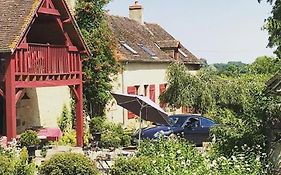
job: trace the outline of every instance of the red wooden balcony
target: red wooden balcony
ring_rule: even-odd
[[[25,44],[16,50],[15,55],[15,69],[16,75],[52,75],[73,74],[78,74],[81,70],[80,55],[75,47],[61,46],[56,45],[34,44]]]

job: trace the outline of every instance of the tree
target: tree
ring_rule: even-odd
[[[264,25],[264,29],[266,29],[268,31],[269,37],[268,41],[269,39],[268,47],[272,47],[270,48],[276,47],[275,53],[279,59],[281,56],[281,15],[280,17],[281,11],[281,0],[265,0],[268,2],[274,5],[273,6],[271,13],[271,17],[270,15],[266,20],[266,24]],[[261,2],[263,0],[258,0],[258,2]]]
[[[105,109],[106,105],[111,98],[110,91],[112,88],[111,81],[112,83],[112,76],[118,73],[119,65],[117,61],[114,56],[114,52],[116,47],[115,41],[113,37],[109,26],[106,20],[105,13],[103,7],[108,4],[110,0],[78,0],[77,5],[75,10],[76,14],[75,17],[92,55],[89,59],[83,61],[84,81],[85,79],[84,88],[84,95],[86,110],[91,116],[103,116],[105,113]]]
[[[245,144],[252,147],[266,142],[265,138],[266,132],[265,132],[268,109],[265,105],[267,100],[264,94],[265,82],[272,76],[271,72],[259,71],[260,67],[273,67],[273,62],[260,62],[258,58],[254,65],[251,65],[251,70],[256,73],[243,73],[230,71],[226,74],[223,74],[216,70],[208,69],[209,68],[203,69],[196,75],[189,74],[186,68],[179,63],[174,64],[169,67],[167,75],[168,83],[168,89],[161,95],[160,100],[169,104],[169,106],[173,106],[177,107],[186,106],[193,109],[198,113],[204,114],[220,123],[220,127],[216,127],[212,132],[216,135],[216,151],[225,156],[230,156],[235,146],[241,146]],[[248,66],[244,69],[249,69]],[[267,63],[268,65],[262,63]]]
[[[252,64],[248,66],[248,71],[249,69],[250,73],[259,74],[274,74],[278,72],[280,70],[281,66],[281,60],[279,59],[274,58],[265,56],[260,56],[262,57],[258,57]]]

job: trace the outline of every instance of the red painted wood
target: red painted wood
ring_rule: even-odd
[[[79,38],[81,42],[82,40],[82,43],[84,50],[86,53],[86,55],[90,56],[91,55],[88,49],[87,49],[88,47],[86,46],[86,42],[85,44],[83,37],[82,39],[82,34],[81,36],[78,30],[77,31],[77,35]],[[72,16],[66,3],[66,1],[62,1],[64,8],[68,10],[66,11],[68,15],[68,16],[71,20],[71,22],[74,26],[75,25],[74,20]]]
[[[25,73],[41,75],[44,74],[54,74],[61,73],[59,74],[71,73],[81,71],[79,63],[80,55],[78,52],[68,51],[70,47],[72,51],[78,49],[76,47],[58,46],[54,45],[34,44],[28,44],[28,49],[17,49],[16,54],[16,58],[17,62],[16,67],[16,73]]]
[[[22,43],[17,47],[20,49],[28,49],[28,44],[26,43]]]
[[[49,15],[60,16],[60,14],[58,10],[54,9],[52,9],[48,8],[42,7],[38,10],[38,13],[45,14]]]
[[[0,89],[0,96],[4,96],[4,93],[2,89]]]
[[[66,39],[66,45],[71,46],[73,46],[72,42],[67,32],[64,30],[63,23],[60,18],[56,18],[56,20],[60,27]]]
[[[71,23],[71,19],[70,18],[66,18],[68,19],[63,20],[63,23]]]
[[[149,93],[150,98],[154,103],[155,101],[155,85],[149,85],[149,89],[150,95]]]
[[[76,88],[75,92],[77,97],[76,106],[77,124],[76,122],[77,140],[77,146],[83,146],[83,102],[82,67],[80,54],[85,53],[85,49],[88,55],[90,55],[82,38],[78,31],[73,35],[77,35],[85,48],[82,51],[73,46],[70,35],[64,29],[64,24],[69,23],[74,25],[73,19],[64,1],[62,1],[64,8],[68,11],[64,18],[66,19],[63,23],[59,12],[54,6],[51,0],[41,0],[41,6],[37,12],[33,16],[28,28],[21,34],[22,37],[13,53],[14,56],[10,58],[8,69],[5,69],[5,78],[0,72],[0,81],[5,79],[6,113],[7,137],[10,139],[16,137],[16,102],[20,97],[22,92],[21,90],[16,93],[16,88],[32,88],[41,87],[64,86],[75,86]],[[43,44],[35,44],[27,43],[27,35],[31,28],[36,18],[41,15],[47,16],[51,18],[55,16],[67,41],[65,46],[58,46]]]
[[[16,94],[15,102],[17,103],[21,96],[23,92],[22,90],[19,90]]]
[[[76,99],[76,134],[77,142],[77,146],[82,147],[84,142],[83,141],[83,137],[84,133],[83,128],[84,121],[83,116],[83,90],[82,81],[76,88],[77,93],[79,97],[79,98]]]
[[[127,89],[127,93],[129,94],[136,95],[136,87],[134,86],[128,86]],[[134,119],[135,118],[135,114],[129,111],[128,112],[128,119]]]
[[[9,63],[7,68],[5,86],[5,94],[6,98],[5,102],[6,114],[6,121],[7,137],[10,142],[13,139],[11,138],[16,138],[16,109],[15,82],[15,59],[12,58]]]
[[[77,47],[73,46],[68,46],[68,51],[77,52],[78,52],[78,51]]]
[[[44,87],[48,87],[63,86],[76,85],[80,83],[82,81],[79,79],[70,79],[68,80],[57,80],[41,81],[16,81],[15,83],[15,87],[20,88],[27,88]]]

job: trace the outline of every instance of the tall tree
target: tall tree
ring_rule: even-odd
[[[76,14],[75,17],[83,35],[92,54],[92,56],[88,59],[83,61],[84,80],[85,80],[84,86],[84,90],[86,111],[92,116],[103,116],[105,112],[106,103],[107,104],[111,97],[110,93],[109,93],[112,88],[112,76],[118,73],[119,66],[117,61],[114,57],[114,52],[116,47],[115,42],[110,29],[106,20],[106,16],[104,6],[109,3],[110,0],[78,0],[75,10]]]
[[[272,4],[273,6],[271,13],[271,17],[270,15],[266,20],[266,24],[264,25],[264,29],[266,29],[268,31],[269,35],[269,41],[268,46],[272,48],[275,47],[276,47],[275,53],[279,59],[281,56],[281,0],[265,0],[268,2]],[[261,2],[263,0],[258,0],[258,2]]]

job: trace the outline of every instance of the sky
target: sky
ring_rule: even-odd
[[[144,9],[144,22],[155,23],[160,25],[179,41],[190,51],[199,58],[203,58],[207,60],[209,64],[216,63],[226,63],[229,61],[241,61],[245,63],[251,63],[259,56],[267,55],[273,57],[273,49],[267,48],[268,38],[267,31],[263,30],[264,21],[270,14],[272,6],[264,2],[260,4],[255,0],[139,0],[139,3],[143,5]],[[135,0],[112,0],[106,7],[110,14],[127,17],[129,12],[128,8]]]

